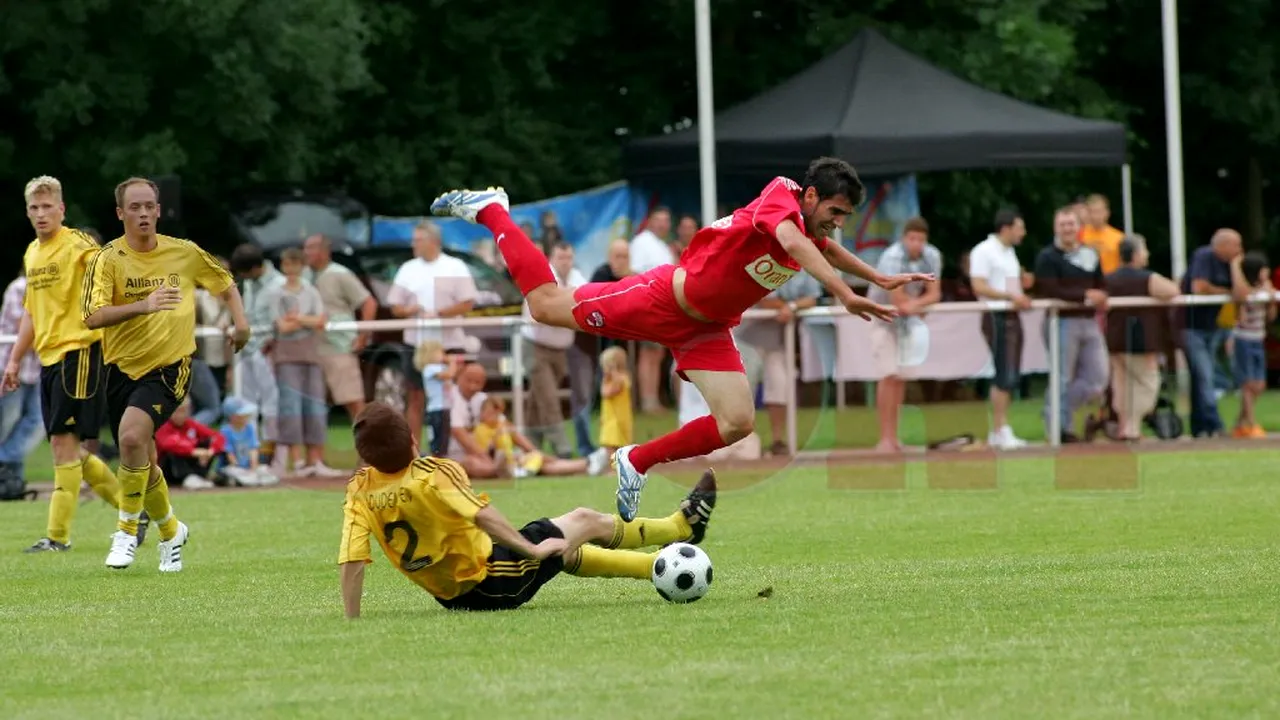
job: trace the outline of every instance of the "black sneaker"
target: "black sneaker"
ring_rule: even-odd
[[[148,515],[145,510],[140,515],[138,521],[136,537],[137,537],[137,546],[141,546],[143,543],[149,527],[150,521],[149,515]]]
[[[692,535],[689,542],[696,545],[704,539],[709,522],[716,503],[717,491],[716,479],[714,470],[708,469],[695,487],[680,504],[680,510],[692,529]]]
[[[42,538],[30,547],[24,550],[24,553],[51,552],[64,552],[70,550],[70,545],[61,543],[47,538]]]

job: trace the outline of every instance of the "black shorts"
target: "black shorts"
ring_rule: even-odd
[[[69,351],[59,362],[41,368],[41,405],[46,435],[75,434],[81,439],[98,439],[104,413],[102,347],[99,341],[85,348]]]
[[[128,407],[135,407],[149,413],[156,429],[163,425],[186,397],[190,385],[192,360],[189,356],[175,363],[151,371],[137,379],[132,379],[115,365],[107,364],[105,389],[107,418],[110,424],[113,437],[117,443],[120,423]]]
[[[564,566],[563,558],[557,556],[541,561],[531,560],[503,546],[495,544],[488,562],[488,574],[484,580],[469,591],[451,600],[437,600],[441,605],[449,609],[479,611],[515,609],[531,600],[542,587],[561,572]],[[564,538],[562,531],[548,518],[542,518],[526,525],[518,532],[535,545],[549,538]]]
[[[983,315],[983,332],[992,356],[994,368],[994,376],[991,382],[995,387],[1008,392],[1018,388],[1021,377],[1021,358],[1023,350],[1023,333],[1020,314],[1016,312],[990,312]]]

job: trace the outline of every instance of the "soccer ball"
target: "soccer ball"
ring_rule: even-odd
[[[663,599],[673,603],[688,603],[696,601],[706,594],[712,581],[713,572],[711,560],[705,551],[694,545],[686,543],[674,543],[662,549],[655,560],[652,569],[652,580],[656,590]]]

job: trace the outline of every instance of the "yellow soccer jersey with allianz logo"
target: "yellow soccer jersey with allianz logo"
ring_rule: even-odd
[[[24,269],[27,279],[24,307],[31,318],[34,332],[33,345],[43,366],[51,366],[60,361],[68,352],[86,347],[102,339],[102,331],[86,328],[80,311],[81,299],[88,266],[100,247],[93,238],[76,229],[63,227],[51,239],[31,241],[24,255]]]
[[[129,247],[123,236],[105,245],[90,264],[83,306],[83,319],[104,307],[128,305],[142,300],[161,287],[175,287],[181,291],[181,301],[176,309],[137,316],[104,330],[104,362],[115,365],[130,378],[137,379],[154,370],[171,365],[194,354],[196,350],[194,333],[196,324],[195,289],[201,287],[215,294],[222,294],[234,283],[233,279],[214,257],[190,241],[157,234],[157,246],[148,252],[139,252]]]

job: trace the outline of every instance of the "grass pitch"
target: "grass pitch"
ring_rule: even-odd
[[[943,490],[944,466],[909,465],[904,491],[841,490],[865,468],[805,468],[773,474],[729,473],[705,546],[716,566],[715,583],[706,599],[688,606],[666,605],[647,582],[560,577],[521,611],[484,614],[449,614],[378,558],[367,576],[363,619],[342,619],[336,566],[341,494],[292,489],[175,495],[175,507],[193,530],[183,574],[160,576],[153,539],[148,539],[132,569],[113,573],[102,566],[115,517],[101,502],[79,508],[71,554],[27,556],[20,553],[44,528],[45,504],[10,503],[0,507],[0,580],[2,585],[0,718],[500,718],[1280,717],[1280,616],[1277,612],[1280,502],[1274,471],[1280,452],[1259,449],[1244,452],[1084,458],[1001,460],[987,489]],[[613,490],[607,479],[529,480],[491,489],[495,502],[516,524],[581,505],[610,508]],[[693,478],[652,479],[641,512],[667,513]],[[1100,485],[1121,489],[1078,491],[1062,478],[1128,474],[1135,481]]]

